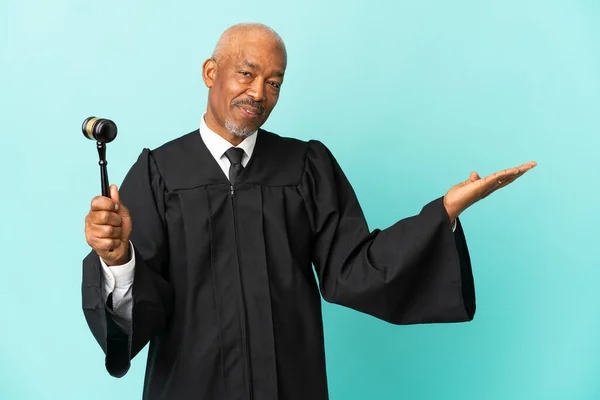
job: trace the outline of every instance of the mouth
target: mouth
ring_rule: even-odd
[[[257,108],[252,107],[247,105],[239,105],[238,108],[240,109],[242,116],[248,119],[255,119],[263,115],[263,111]]]

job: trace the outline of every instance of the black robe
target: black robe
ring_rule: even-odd
[[[102,298],[103,276],[97,255],[93,251],[84,259],[82,293],[84,313],[92,333],[106,354],[106,367],[111,376],[124,376],[132,358],[149,342],[143,399],[194,400],[317,400],[328,399],[320,293],[326,301],[346,306],[394,324],[408,324],[470,321],[475,313],[475,294],[468,251],[460,222],[454,234],[441,198],[426,205],[418,215],[400,221],[385,230],[369,230],[353,189],[333,156],[321,142],[284,138],[261,129],[250,161],[237,180],[233,188],[195,130],[152,151],[144,149],[120,186],[120,197],[130,211],[133,222],[132,240],[136,259],[134,283],[132,333],[129,338],[114,324]]]

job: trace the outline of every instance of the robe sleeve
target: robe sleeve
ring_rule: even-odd
[[[126,176],[119,190],[121,201],[129,209],[132,220],[132,234],[130,239],[133,244],[136,262],[132,292],[133,302],[131,332],[123,332],[114,322],[103,301],[102,291],[104,283],[99,256],[92,250],[83,261],[82,298],[83,311],[89,327],[105,354],[106,369],[113,376],[120,377],[126,374],[130,366],[130,360],[154,337],[164,331],[172,310],[173,296],[172,289],[166,278],[169,258],[168,240],[166,234],[165,208],[164,199],[165,187],[150,151],[145,148]]]
[[[312,241],[311,256],[318,277],[321,294],[326,301],[349,307],[394,324],[407,324],[472,321],[475,311],[475,294],[470,259],[463,231],[459,220],[454,233],[441,197],[424,206],[418,215],[401,220],[386,229],[370,231],[354,191],[334,157],[324,145],[317,141],[310,141],[303,176],[299,189],[304,199],[313,237]]]

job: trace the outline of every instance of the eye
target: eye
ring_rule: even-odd
[[[269,82],[269,86],[270,85],[277,89],[281,89],[280,88],[281,85],[277,82]]]
[[[240,71],[239,73],[242,75],[246,77],[250,77],[251,75],[251,73],[247,71]]]

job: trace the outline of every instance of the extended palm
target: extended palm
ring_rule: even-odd
[[[476,202],[486,197],[495,191],[511,183],[529,170],[535,167],[537,163],[532,161],[517,167],[497,172],[481,179],[476,172],[472,172],[469,179],[450,188],[444,198],[444,204],[451,221],[458,217],[464,210]]]

